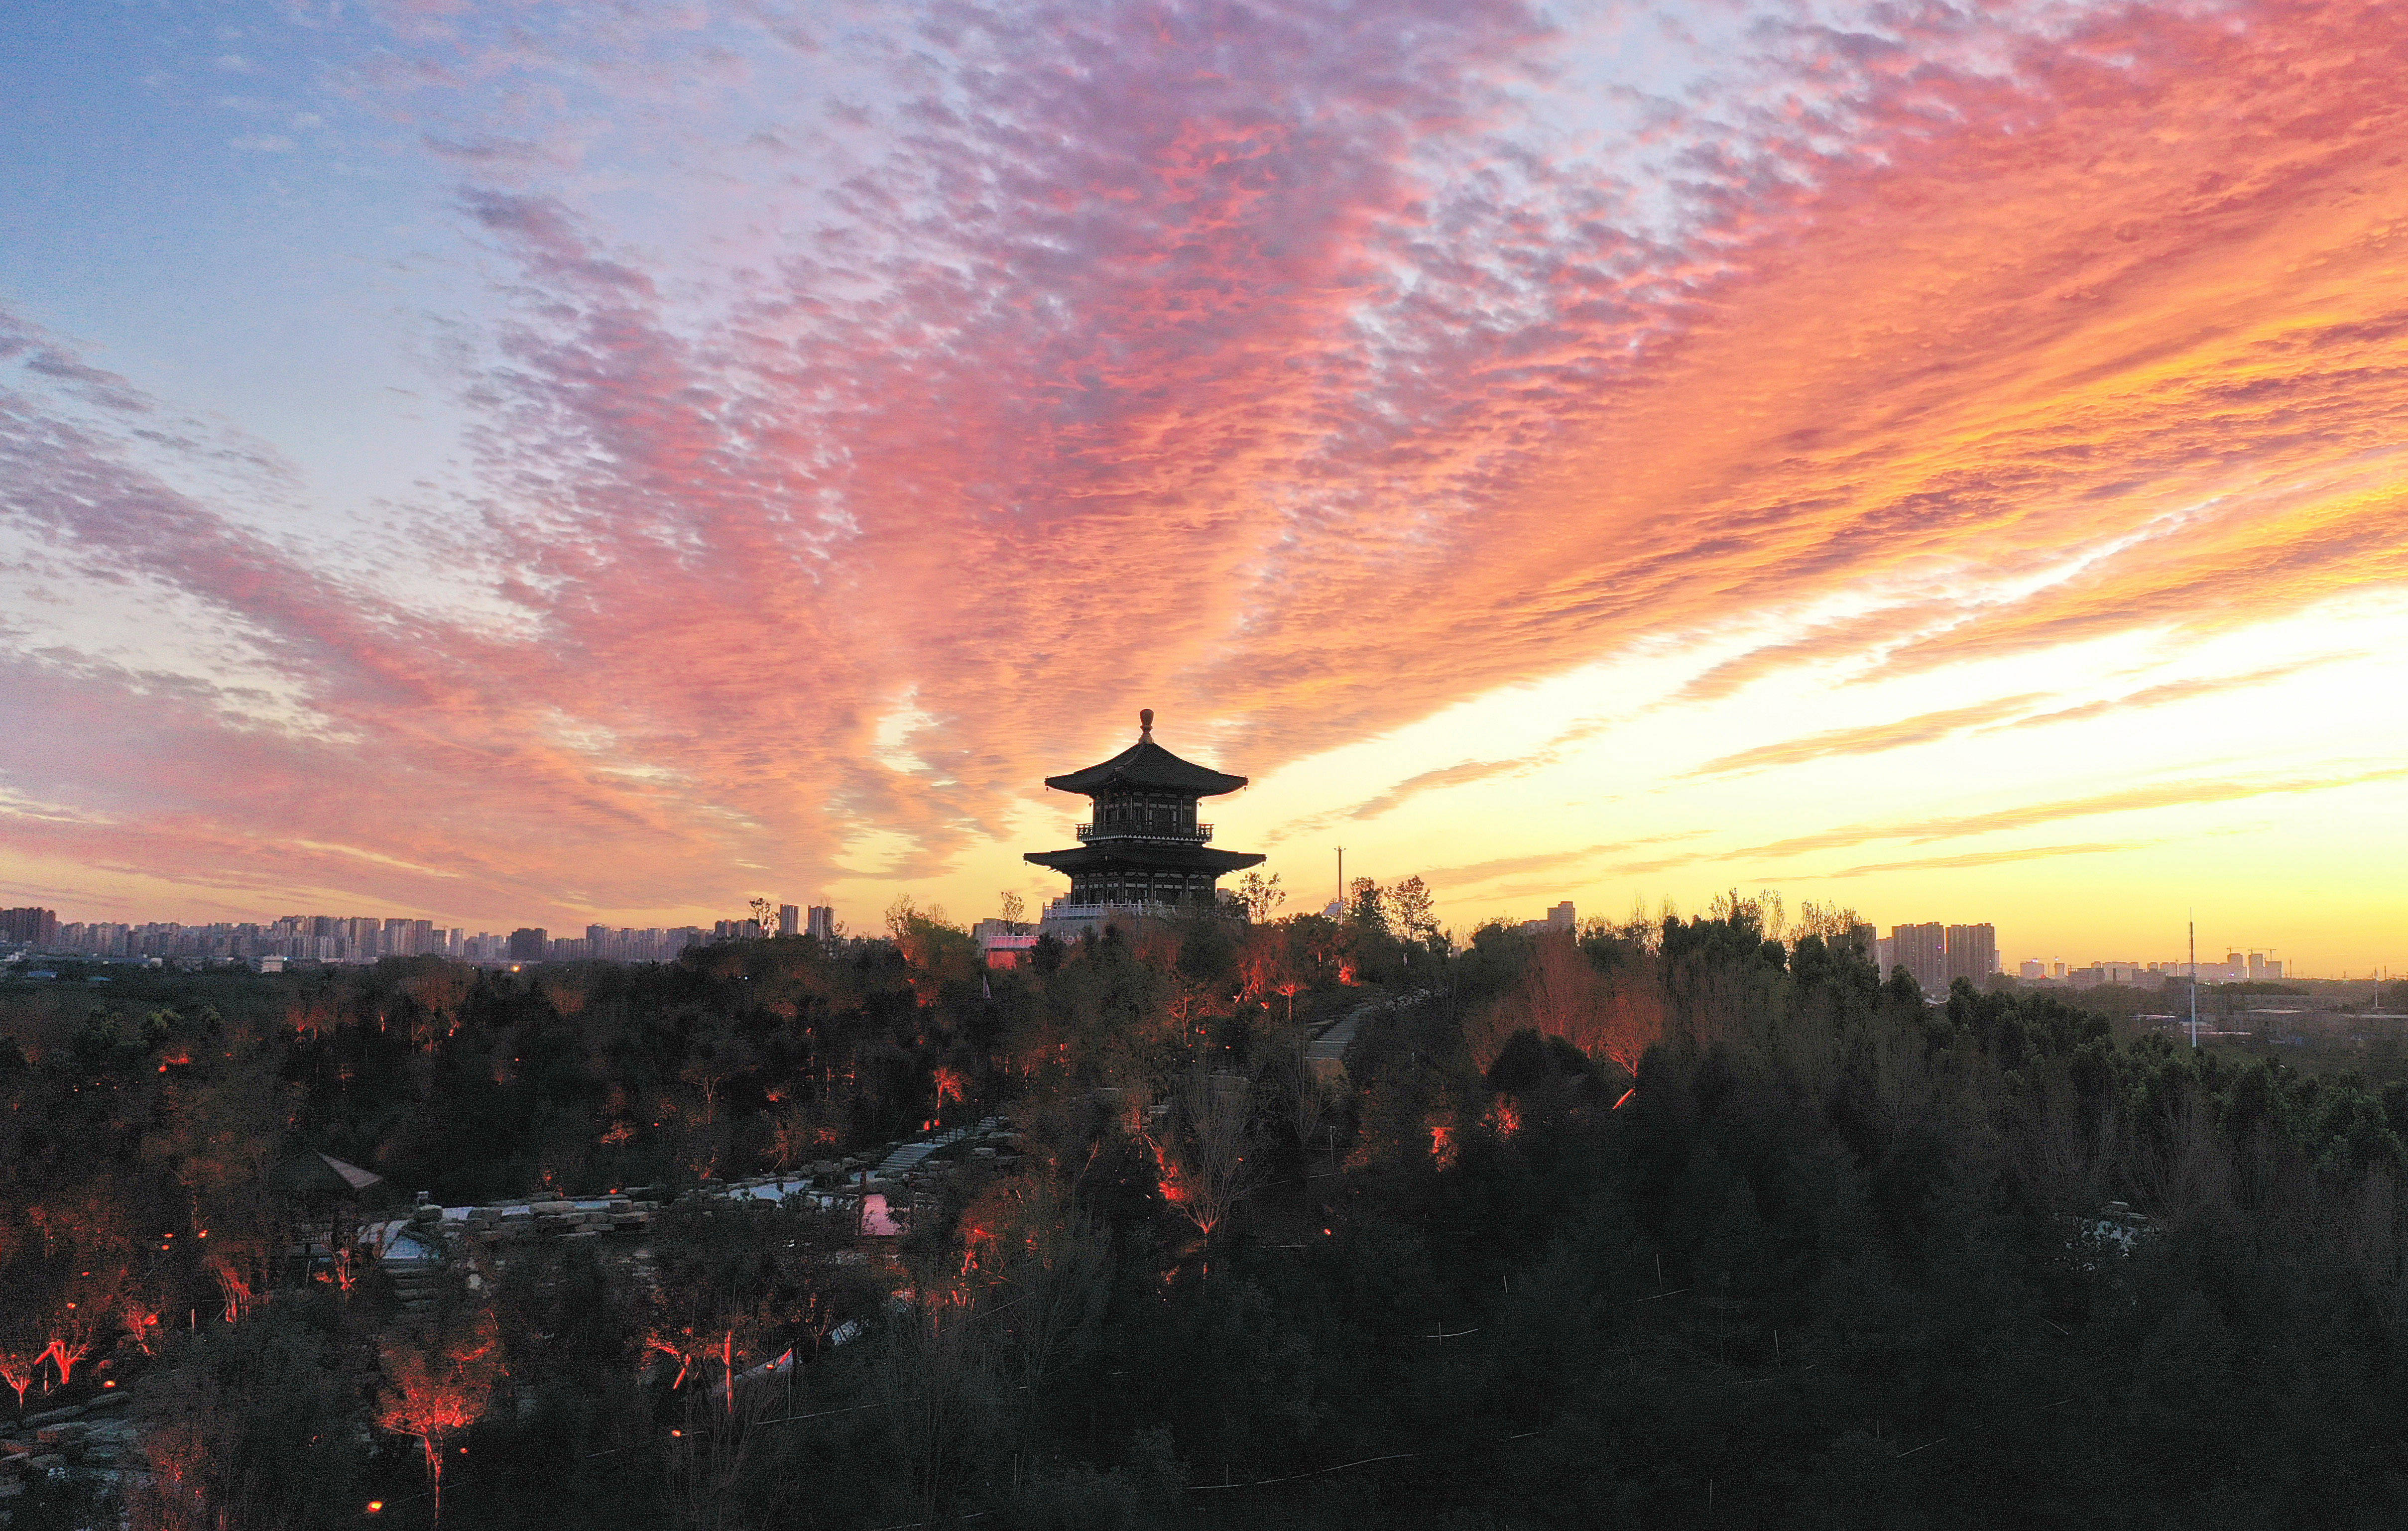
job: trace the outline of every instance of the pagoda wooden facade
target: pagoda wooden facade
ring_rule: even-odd
[[[1153,740],[1153,711],[1141,710],[1138,743],[1106,762],[1045,780],[1048,787],[1088,796],[1094,805],[1090,823],[1078,828],[1080,847],[1025,854],[1025,860],[1068,875],[1071,894],[1048,908],[1046,924],[1090,924],[1111,913],[1161,913],[1182,906],[1215,906],[1218,878],[1260,864],[1264,855],[1211,849],[1212,826],[1198,820],[1200,799],[1240,790],[1249,779],[1218,772],[1182,759]]]

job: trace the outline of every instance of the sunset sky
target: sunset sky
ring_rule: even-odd
[[[406,915],[474,929],[709,922],[764,892],[869,927],[902,891],[968,920],[1068,891],[1019,852],[1066,844],[1082,808],[1039,781],[1123,749],[1149,706],[1169,748],[1254,780],[1207,808],[1225,848],[1266,851],[1299,909],[1329,898],[1340,843],[1350,875],[1426,877],[1456,928],[1568,898],[1608,916],[1767,887],[1899,921],[1994,921],[2004,959],[2175,959],[2195,909],[2202,954],[2259,949],[2319,976],[2408,961],[2408,9],[2397,0],[2147,5],[1392,0],[572,4],[482,0],[25,1],[0,8],[0,899],[88,920]]]

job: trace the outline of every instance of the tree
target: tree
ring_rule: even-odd
[[[752,917],[763,937],[774,936],[778,932],[779,908],[775,900],[765,894],[752,899],[748,905]]]
[[[668,1385],[674,1390],[695,1379],[710,1382],[729,1415],[737,1409],[734,1385],[746,1370],[807,1340],[813,1351],[838,1324],[873,1310],[875,1295],[864,1292],[865,1272],[849,1262],[853,1223],[849,1214],[752,1204],[677,1209],[655,1220],[652,1243],[660,1266],[641,1344],[646,1354],[658,1354],[678,1363]]]
[[[1405,880],[1389,892],[1389,902],[1398,925],[1409,939],[1435,948],[1440,939],[1440,932],[1434,914],[1431,895],[1422,878],[1416,875]]]
[[[1239,881],[1236,892],[1239,901],[1246,909],[1250,922],[1258,924],[1268,922],[1286,896],[1280,885],[1280,878],[1276,873],[1267,879],[1257,870],[1249,870]]]
[[[1023,923],[1025,910],[1025,901],[1022,894],[1015,891],[1006,891],[1001,897],[1002,919],[1009,923],[1015,924]]]
[[[1640,1060],[1664,1031],[1664,1007],[1653,975],[1642,970],[1627,982],[1606,976],[1567,932],[1548,932],[1534,940],[1519,982],[1496,1004],[1470,1037],[1476,1058],[1485,1068],[1514,1032],[1526,1028],[1543,1037],[1560,1037],[1591,1057],[1606,1057],[1635,1077]]]
[[[118,1318],[124,1327],[127,1336],[144,1355],[154,1354],[150,1340],[150,1331],[159,1328],[161,1320],[161,1301],[151,1285],[130,1271],[122,1274],[113,1289]]]
[[[36,1378],[40,1363],[49,1352],[47,1346],[36,1349],[29,1338],[22,1338],[13,1334],[0,1339],[0,1382],[4,1382],[16,1393],[20,1412],[23,1409],[25,1396]]]
[[[991,1292],[1008,1296],[996,1310],[1000,1324],[1002,1359],[1031,1393],[1041,1393],[1047,1381],[1090,1350],[1111,1297],[1111,1240],[1108,1232],[1093,1223],[1059,1182],[1041,1175],[1001,1179],[988,1184],[964,1209],[958,1224],[964,1276],[992,1283]]]
[[[440,1517],[444,1438],[482,1418],[503,1371],[498,1329],[490,1311],[480,1311],[466,1326],[429,1338],[409,1336],[384,1342],[381,1351],[388,1393],[377,1421],[383,1428],[419,1441],[429,1471],[436,1524]]]
[[[1797,921],[1792,928],[1796,937],[1800,939],[1810,935],[1821,937],[1827,946],[1835,949],[1841,946],[1862,923],[1853,908],[1807,900],[1800,905]]]
[[[102,1292],[88,1284],[70,1286],[68,1295],[52,1315],[49,1347],[45,1352],[58,1371],[60,1386],[71,1385],[74,1368],[89,1356],[99,1341],[112,1334],[118,1316],[114,1294]]]
[[[1268,1006],[1272,994],[1287,999],[1287,1019],[1294,1020],[1294,996],[1305,987],[1306,977],[1298,964],[1296,929],[1292,923],[1253,925],[1246,933],[1236,964],[1243,997]]]
[[[161,1378],[145,1407],[143,1454],[150,1471],[131,1475],[125,1494],[128,1531],[226,1531],[232,1527],[301,1528],[357,1524],[360,1501],[354,1495],[366,1462],[353,1433],[364,1413],[349,1375],[350,1348],[290,1307],[236,1329],[205,1329],[180,1349],[178,1364]]]
[[[1386,935],[1391,927],[1387,894],[1370,878],[1356,878],[1350,885],[1346,916],[1349,921],[1367,931]]]
[[[1149,1136],[1160,1170],[1163,1196],[1209,1240],[1235,1206],[1250,1193],[1256,1180],[1261,1156],[1252,1152],[1254,1115],[1251,1080],[1240,1075],[1193,1068],[1181,1081],[1174,1095],[1169,1142]]]

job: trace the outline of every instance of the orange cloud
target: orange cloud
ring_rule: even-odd
[[[2028,693],[1959,708],[1927,713],[1884,724],[1839,729],[1746,750],[1714,759],[1686,774],[1706,776],[1795,764],[1828,756],[1870,753],[1943,738],[1971,726],[2024,708],[2043,698]]]
[[[2329,790],[2408,780],[2408,767],[2379,767],[2330,776],[2241,780],[2179,780],[2151,784],[2078,798],[2023,805],[1977,814],[1940,817],[1885,824],[1859,824],[1786,839],[1733,852],[1732,856],[1774,857],[1899,838],[1918,843],[2025,828],[2069,819]]]
[[[2082,843],[1971,853],[1863,866],[1826,874],[1835,879],[1899,872],[1976,867],[2069,855],[2106,853],[2136,850],[2162,842],[2141,840],[2133,841]]]
[[[2265,668],[2236,676],[2201,678],[2153,686],[2122,695],[2000,723],[1983,733],[2075,722],[2115,713],[2141,710],[2166,704],[2267,685],[2349,655],[2330,655],[2309,661]]]

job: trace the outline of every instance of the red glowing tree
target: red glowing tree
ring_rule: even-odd
[[[418,1441],[428,1467],[434,1501],[433,1519],[439,1524],[444,1440],[482,1417],[504,1371],[498,1330],[491,1313],[481,1313],[468,1325],[430,1339],[412,1336],[386,1343],[381,1349],[387,1393],[377,1418],[380,1427]]]
[[[1475,1056],[1484,1069],[1513,1032],[1526,1028],[1564,1039],[1593,1058],[1608,1059],[1634,1077],[1646,1050],[1661,1037],[1666,1023],[1659,992],[1645,975],[1608,975],[1590,960],[1569,933],[1554,933],[1538,938],[1521,982],[1489,1011],[1472,1036]]]
[[[159,1327],[161,1320],[160,1306],[156,1299],[146,1291],[130,1283],[121,1289],[117,1295],[118,1317],[127,1335],[145,1356],[153,1353],[149,1338],[150,1332]]]
[[[1242,999],[1267,1006],[1272,996],[1285,999],[1287,1019],[1294,1020],[1294,996],[1306,987],[1306,974],[1293,928],[1289,925],[1256,925],[1248,930],[1237,964]]]
[[[1442,1112],[1433,1116],[1428,1124],[1431,1157],[1436,1167],[1442,1171],[1452,1168],[1460,1153],[1452,1112]]]
[[[97,1297],[86,1291],[63,1303],[53,1316],[46,1355],[57,1370],[60,1386],[70,1385],[74,1370],[110,1331],[114,1318],[114,1303],[105,1296]]]
[[[204,1259],[204,1265],[220,1288],[222,1318],[228,1324],[238,1323],[256,1302],[257,1295],[251,1265],[234,1239],[222,1239]]]
[[[15,1391],[19,1409],[22,1412],[26,1394],[36,1380],[39,1366],[49,1352],[47,1347],[37,1351],[29,1345],[0,1341],[0,1380]]]
[[[1171,1130],[1163,1138],[1149,1135],[1145,1140],[1155,1156],[1163,1196],[1208,1239],[1254,1187],[1260,1156],[1252,1152],[1255,1114],[1250,1082],[1241,1076],[1197,1071],[1184,1078],[1174,1095]]]

